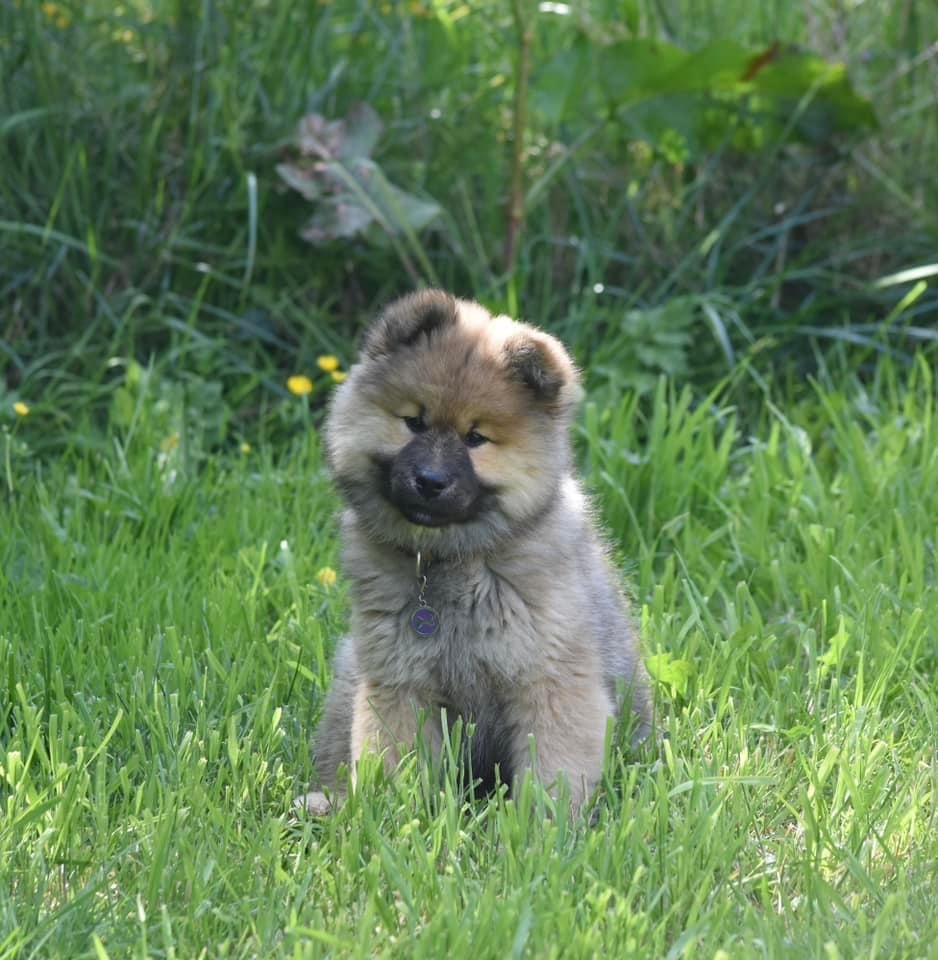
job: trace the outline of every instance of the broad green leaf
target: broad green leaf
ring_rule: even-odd
[[[657,92],[664,93],[737,92],[743,75],[752,58],[752,51],[733,41],[722,40],[713,42],[698,50],[685,56],[657,83]]]
[[[548,123],[557,124],[564,122],[570,114],[589,109],[597,88],[593,78],[593,68],[587,43],[578,43],[571,48],[563,51],[536,71],[531,86],[531,98],[533,107]]]
[[[829,63],[817,55],[778,48],[749,49],[731,40],[718,40],[690,53],[672,44],[646,38],[635,38],[599,45],[584,33],[533,76],[531,102],[548,124],[594,122],[609,110],[630,127],[634,137],[648,141],[676,162],[686,159],[687,154],[728,142],[738,149],[757,149],[775,143],[785,134],[816,144],[837,135],[876,126],[871,104],[852,89],[842,64]]]
[[[370,157],[383,125],[374,110],[366,104],[359,104],[343,120],[329,121],[317,114],[306,115],[300,123],[297,135],[297,144],[303,156],[290,163],[280,163],[276,169],[284,182],[314,204],[313,213],[300,234],[308,242],[318,245],[364,233],[374,224],[390,235],[412,235],[426,226],[441,213],[436,202],[421,199],[394,186]]]
[[[665,82],[688,58],[688,54],[671,44],[646,39],[622,40],[598,50],[595,57],[601,89],[607,101],[619,105],[632,102],[667,91]]]
[[[876,127],[876,119],[870,102],[856,93],[850,85],[844,64],[830,63],[815,55],[803,53],[786,53],[757,72],[751,83],[751,89],[770,106],[777,115],[795,116],[796,133],[809,142],[820,142],[840,133]],[[799,117],[795,115],[801,101],[813,93]]]

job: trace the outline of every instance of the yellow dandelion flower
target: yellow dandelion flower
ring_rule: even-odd
[[[337,580],[337,572],[332,568],[327,566],[320,569],[316,574],[316,578],[320,584],[326,587],[330,587],[334,586]]]
[[[313,391],[313,384],[309,377],[302,375],[293,375],[287,379],[286,384],[289,391],[297,396],[305,396],[309,394]]]
[[[16,401],[13,405],[13,409],[16,414],[21,417],[27,416],[30,412],[30,407],[25,403],[21,401]]]
[[[247,456],[252,452],[252,448],[251,444],[246,441],[242,441],[240,445],[240,450],[241,454]]]
[[[331,372],[331,378],[334,382],[338,384],[344,382],[348,375],[346,371],[335,370]]]
[[[325,372],[330,373],[338,370],[340,364],[338,358],[332,355],[325,355],[318,358],[317,363],[320,369]]]
[[[67,12],[57,3],[49,2],[43,2],[40,8],[45,16],[61,29],[67,28],[71,24],[71,19]]]

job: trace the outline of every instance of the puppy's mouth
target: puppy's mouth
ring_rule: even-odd
[[[435,528],[446,526],[457,521],[451,516],[446,516],[434,513],[427,509],[407,504],[398,504],[398,509],[403,517],[411,523],[421,526]]]
[[[407,492],[396,494],[392,491],[389,501],[405,520],[415,525],[430,528],[439,528],[464,524],[475,518],[479,504],[475,501],[465,504],[453,499],[431,499],[412,495]]]

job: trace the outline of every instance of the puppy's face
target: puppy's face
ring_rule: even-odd
[[[371,537],[411,550],[424,549],[442,556],[488,549],[538,515],[549,503],[568,464],[568,425],[578,388],[576,370],[560,343],[545,333],[503,317],[493,317],[479,305],[457,300],[436,290],[411,295],[391,305],[366,334],[361,359],[336,393],[326,429],[327,456],[338,486]]]
[[[470,522],[483,509],[486,490],[476,473],[469,450],[490,441],[475,428],[460,436],[458,428],[448,424],[435,425],[429,421],[427,411],[421,406],[416,413],[401,417],[413,437],[392,457],[376,457],[375,461],[382,472],[381,491],[409,522],[423,526],[436,527]]]

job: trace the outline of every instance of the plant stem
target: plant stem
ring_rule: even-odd
[[[507,228],[504,255],[504,268],[507,276],[513,272],[524,215],[524,141],[527,124],[528,86],[534,25],[533,20],[525,9],[525,0],[514,0],[513,7],[514,26],[519,40],[515,74],[513,107],[511,173]]]

